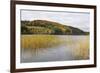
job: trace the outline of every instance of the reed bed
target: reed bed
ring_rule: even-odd
[[[41,48],[39,49],[44,48],[49,48],[59,45],[61,42],[62,41],[58,39],[58,37],[51,35],[22,35],[21,38],[21,48],[26,49],[37,49]]]
[[[79,40],[75,43],[74,42],[73,54],[75,57],[75,59],[89,59],[89,36],[86,37]]]
[[[47,48],[53,48],[57,46],[63,45],[66,46],[66,49],[70,48],[72,51],[72,53],[76,60],[80,59],[78,60],[85,59],[89,59],[89,48],[90,50],[89,45],[89,36],[83,36],[82,38],[80,35],[78,41],[75,37],[69,36],[64,37],[66,38],[60,38],[59,36],[53,35],[21,35],[21,47],[22,49],[31,51],[32,53],[35,52],[33,53],[38,53],[38,51],[40,51],[41,49],[41,51],[46,49]]]

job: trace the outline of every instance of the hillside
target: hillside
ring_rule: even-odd
[[[85,32],[77,28],[71,26],[63,25],[59,23],[45,20],[35,20],[33,21],[21,21],[21,33],[24,34],[48,34],[61,35],[85,35],[89,34],[89,32]]]

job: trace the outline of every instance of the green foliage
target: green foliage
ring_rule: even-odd
[[[84,35],[89,34],[89,32],[85,32],[77,28],[75,28],[73,27],[60,24],[61,23],[54,22],[43,20],[35,20],[33,21],[21,21],[21,33],[24,34],[50,34],[63,35]]]
[[[28,28],[25,26],[21,26],[21,33],[24,34],[28,34],[29,32]]]

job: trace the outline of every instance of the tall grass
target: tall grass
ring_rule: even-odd
[[[74,57],[75,55],[75,59],[89,59],[89,36],[86,37],[81,39],[77,41],[76,42],[74,45],[73,52]]]
[[[22,35],[21,38],[21,48],[26,49],[33,49],[46,48],[50,48],[60,44],[61,43],[61,39],[60,41],[56,36],[50,35]]]
[[[60,38],[55,35],[22,35],[21,38],[21,47],[22,49],[31,51],[33,53],[38,53],[38,51],[40,51],[41,49],[41,51],[47,48],[53,48],[62,44],[65,46],[66,44],[66,49],[69,49],[69,47],[72,51],[72,53],[76,60],[77,59],[88,59],[89,57],[89,36],[87,36],[81,37],[80,35],[78,40],[74,37],[70,36],[66,36],[66,38],[62,39],[64,38]]]

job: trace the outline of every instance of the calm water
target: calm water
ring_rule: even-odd
[[[26,51],[23,49],[21,49],[21,62],[25,63],[28,62],[40,62],[55,61],[63,61],[74,60],[81,59],[79,60],[83,59],[88,59],[89,57],[89,50],[86,50],[90,48],[88,47],[87,46],[89,46],[89,36],[84,35],[86,36],[74,36],[70,35],[72,36],[68,36],[60,35],[62,36],[57,36],[58,38],[65,42],[65,43],[62,44],[54,47],[52,48],[45,48],[41,50],[41,49],[34,50],[30,51]],[[83,51],[84,51],[86,52],[82,54]],[[85,54],[87,56],[84,58]],[[86,47],[83,46],[87,45]],[[79,56],[79,58],[76,57]],[[84,56],[82,56],[83,54]],[[83,49],[84,48],[86,49]]]

